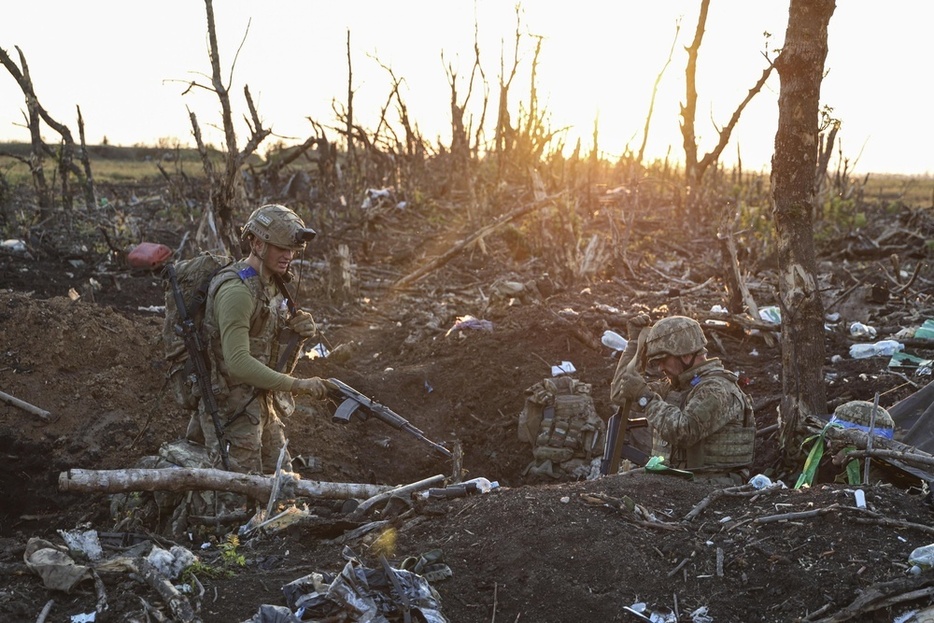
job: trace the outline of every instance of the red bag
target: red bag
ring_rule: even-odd
[[[142,242],[131,250],[127,257],[127,262],[131,268],[150,269],[158,268],[167,262],[172,256],[172,250],[165,245],[147,242]]]

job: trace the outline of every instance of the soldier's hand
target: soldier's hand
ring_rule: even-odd
[[[317,400],[322,400],[326,398],[331,390],[337,389],[331,381],[317,377],[311,377],[303,379],[297,379],[293,382],[292,389],[292,393],[302,395],[307,395]]]
[[[640,312],[628,320],[627,325],[627,339],[631,341],[635,341],[638,339],[640,332],[651,324],[651,319],[647,313],[643,312]]]
[[[298,310],[295,314],[289,321],[289,328],[302,337],[307,338],[313,337],[317,332],[317,326],[311,314],[302,310]]]
[[[625,373],[617,379],[614,389],[614,395],[618,398],[627,399],[635,401],[648,392],[648,385],[641,375],[637,373]]]

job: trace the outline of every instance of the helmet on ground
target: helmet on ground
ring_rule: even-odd
[[[282,205],[276,204],[266,204],[256,209],[250,216],[243,228],[242,238],[246,239],[248,233],[253,234],[257,239],[285,249],[298,250],[302,249],[304,245],[315,237],[316,233],[313,229],[307,228],[301,218],[292,210]]]
[[[841,424],[845,427],[855,427],[868,432],[872,420],[873,402],[857,400],[847,402],[836,407],[831,421]],[[894,429],[894,420],[886,409],[878,406],[873,429],[876,434],[891,437]]]
[[[703,350],[706,346],[707,342],[701,327],[695,320],[684,316],[671,316],[660,320],[649,329],[645,344],[645,360],[650,363],[666,356],[678,356],[691,355]]]

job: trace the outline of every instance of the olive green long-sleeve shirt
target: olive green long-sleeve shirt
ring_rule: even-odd
[[[235,279],[221,285],[215,296],[214,307],[215,320],[220,330],[221,348],[229,373],[234,381],[248,384],[260,389],[286,392],[290,392],[296,379],[286,374],[280,373],[253,357],[250,352],[250,322],[254,304],[252,294],[247,286]]]

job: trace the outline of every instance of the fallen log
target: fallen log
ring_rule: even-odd
[[[265,502],[270,497],[275,479],[271,477],[223,471],[218,469],[190,468],[140,469],[133,468],[120,470],[95,470],[73,469],[59,473],[59,487],[60,491],[94,493],[119,493],[131,491],[184,491],[195,490],[226,491],[246,495]],[[283,498],[298,497],[311,497],[331,499],[367,499],[393,488],[385,485],[304,481],[295,473],[284,473],[281,479],[279,496]]]

